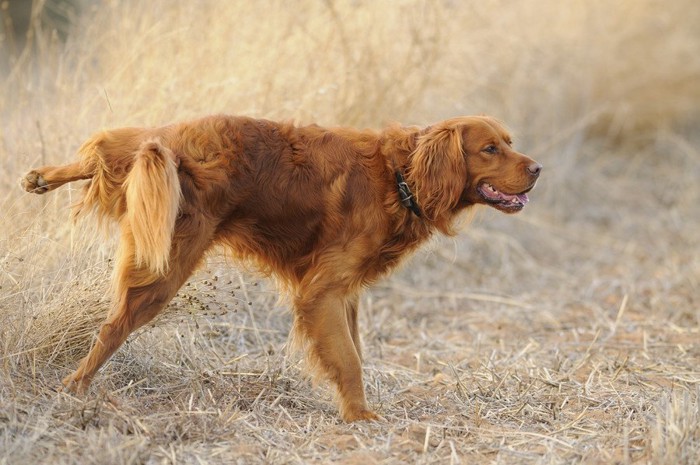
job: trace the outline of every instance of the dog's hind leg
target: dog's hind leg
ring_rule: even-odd
[[[130,333],[152,320],[167,304],[201,261],[214,233],[201,224],[198,228],[183,226],[182,222],[188,222],[192,218],[184,218],[175,229],[168,270],[163,276],[156,275],[144,268],[134,266],[133,246],[129,243],[127,235],[123,235],[115,271],[115,302],[112,310],[101,327],[92,347],[75,372],[65,378],[62,383],[69,389],[77,393],[84,393],[89,386],[96,372],[123,343]],[[183,230],[189,231],[184,235]]]
[[[86,172],[80,162],[76,162],[68,165],[60,166],[45,166],[29,172],[20,180],[23,189],[31,193],[42,194],[70,182],[91,178],[94,173]]]

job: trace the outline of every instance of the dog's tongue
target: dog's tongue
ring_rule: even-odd
[[[529,201],[527,194],[518,194],[512,195],[499,192],[499,198],[511,202],[519,201],[518,202],[524,205]]]
[[[527,194],[519,194],[517,196],[521,203],[524,205],[529,201]]]

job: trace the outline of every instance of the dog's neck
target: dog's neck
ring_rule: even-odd
[[[388,165],[404,173],[409,163],[409,159],[412,152],[415,151],[417,144],[417,139],[423,129],[416,127],[407,127],[396,125],[387,126],[378,136],[379,147],[388,164]]]
[[[396,187],[402,205],[413,213],[418,218],[422,218],[422,211],[410,187],[405,179],[406,174],[410,164],[410,157],[417,145],[417,138],[426,130],[416,127],[410,127],[392,126],[384,130],[384,136],[381,141],[381,149],[394,176]]]

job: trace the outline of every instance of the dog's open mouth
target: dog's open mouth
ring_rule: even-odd
[[[518,194],[507,194],[500,191],[490,184],[488,183],[483,183],[476,188],[481,196],[486,202],[499,209],[509,211],[519,211],[528,203],[529,199],[525,192]]]

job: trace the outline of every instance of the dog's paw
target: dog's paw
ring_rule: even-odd
[[[89,382],[87,382],[83,379],[76,376],[76,372],[62,379],[62,386],[59,386],[58,390],[71,393],[79,396],[83,396],[87,391],[89,386]]]
[[[373,411],[366,408],[359,408],[357,409],[349,409],[343,413],[342,417],[345,422],[349,423],[359,421],[385,421],[385,419]]]
[[[49,191],[48,184],[41,174],[36,171],[29,171],[21,180],[21,185],[24,190],[31,193],[42,194]]]

